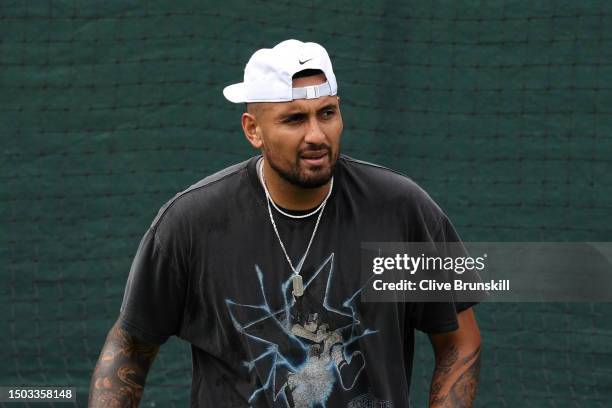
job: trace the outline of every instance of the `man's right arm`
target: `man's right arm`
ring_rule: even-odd
[[[142,396],[147,374],[159,349],[159,345],[144,342],[132,336],[120,327],[119,323],[115,323],[107,337],[92,377],[89,398],[89,408],[137,408]]]

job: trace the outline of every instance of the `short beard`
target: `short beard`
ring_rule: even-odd
[[[318,188],[328,183],[333,175],[337,161],[338,156],[332,158],[330,150],[329,154],[330,164],[329,168],[322,170],[319,174],[311,176],[307,176],[298,165],[293,166],[289,171],[282,168],[270,157],[266,157],[270,167],[286,181],[300,188],[311,189]],[[297,157],[295,162],[299,163],[299,157]]]

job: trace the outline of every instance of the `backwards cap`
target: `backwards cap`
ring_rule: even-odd
[[[270,49],[266,48],[256,51],[251,57],[246,65],[244,72],[244,81],[224,87],[223,95],[231,102],[235,103],[266,102],[285,102],[297,99],[310,99],[337,94],[337,84],[328,53],[321,45],[311,42],[306,43],[292,39],[281,42]],[[327,80],[323,84],[298,88],[292,88],[292,82],[293,74],[308,69],[322,70]]]

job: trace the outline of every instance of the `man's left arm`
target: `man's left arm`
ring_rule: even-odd
[[[480,369],[480,349],[481,341],[478,326],[472,308],[468,308],[457,315],[459,326],[457,330],[448,333],[430,334],[429,337],[434,350],[435,358],[435,368],[432,379],[429,397],[429,408],[440,408],[471,407],[476,394]]]

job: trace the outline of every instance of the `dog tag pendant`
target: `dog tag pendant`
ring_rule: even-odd
[[[293,294],[293,296],[297,297],[302,296],[304,292],[303,281],[301,275],[295,274],[294,274],[292,278]]]

